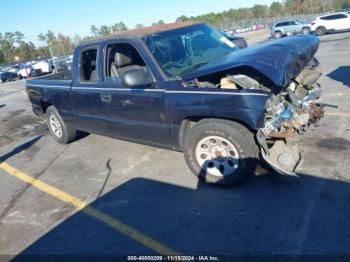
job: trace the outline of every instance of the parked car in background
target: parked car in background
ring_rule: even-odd
[[[317,17],[311,24],[311,29],[316,35],[320,36],[325,35],[325,34],[330,32],[341,31],[350,30],[350,13],[348,12],[338,12],[340,13],[335,13],[323,16]]]
[[[244,37],[239,36],[226,33],[227,32],[220,32],[236,46],[240,48],[240,49],[247,48],[247,42]]]
[[[43,74],[50,73],[53,71],[54,67],[53,63],[48,60],[43,60],[38,62],[34,64],[33,63],[33,68],[38,70],[42,70],[41,71]]]
[[[37,69],[32,66],[33,65],[29,65],[24,67],[18,71],[18,78],[21,79],[26,79],[30,77],[33,77],[40,76],[42,73],[41,69]]]
[[[7,81],[14,81],[18,79],[18,73],[14,71],[8,71]]]
[[[243,33],[252,31],[252,27],[248,26],[247,27],[243,27],[243,28],[240,27],[236,29],[236,33]]]
[[[18,65],[12,65],[8,67],[7,70],[9,72],[15,73],[18,74],[19,69],[20,71],[20,66]]]
[[[311,30],[311,25],[307,23],[297,20],[291,20],[287,21],[283,21],[276,23],[272,26],[271,32],[271,36],[277,39],[287,35],[300,34],[300,33],[305,34],[309,34]]]
[[[8,72],[4,71],[0,71],[0,83],[3,83],[7,81],[8,77]]]
[[[265,29],[265,25],[261,24],[257,24],[252,27],[253,31],[260,30],[261,30]]]
[[[1,70],[3,71],[0,71],[0,82],[2,83],[10,81],[14,81],[18,79],[18,76],[16,72],[10,72],[5,70]]]

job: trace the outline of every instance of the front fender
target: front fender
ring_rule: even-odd
[[[179,132],[182,122],[187,119],[220,118],[239,122],[252,130],[257,130],[263,125],[263,118],[265,111],[265,104],[270,95],[265,92],[255,92],[244,90],[237,90],[229,92],[215,91],[201,91],[206,89],[193,89],[196,91],[187,91],[166,94],[166,107],[168,111],[170,126],[171,137],[176,138],[179,136]],[[174,140],[175,144],[177,145],[176,139]]]

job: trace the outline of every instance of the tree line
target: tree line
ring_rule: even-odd
[[[249,8],[230,9],[220,13],[213,13],[213,12],[197,16],[181,16],[176,19],[176,21],[202,21],[207,22],[215,26],[219,26],[223,23],[231,22],[247,19],[282,16],[289,15],[318,13],[335,10],[340,10],[350,8],[350,0],[286,0],[282,2],[275,1],[269,5],[265,5],[257,4]]]
[[[39,57],[48,57],[55,54],[64,52],[71,53],[74,47],[80,40],[92,38],[100,36],[106,36],[115,33],[125,31],[129,29],[124,22],[120,21],[112,25],[90,26],[90,35],[82,37],[78,35],[71,37],[60,33],[56,34],[50,30],[44,33],[38,34],[38,40],[44,45],[37,47],[30,41],[25,41],[24,34],[18,31],[12,32],[0,33],[0,64],[28,60]],[[275,1],[270,5],[265,5],[257,4],[249,8],[242,8],[230,9],[223,12],[213,13],[213,12],[197,16],[180,16],[175,21],[199,21],[208,23],[218,27],[223,23],[238,21],[244,19],[250,19],[262,17],[273,17],[287,15],[316,13],[334,10],[338,10],[350,8],[350,0],[286,0],[282,2]],[[164,24],[163,19],[153,23],[153,25]],[[134,28],[143,28],[144,24],[137,24]]]

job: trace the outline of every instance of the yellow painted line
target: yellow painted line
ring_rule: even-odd
[[[117,219],[110,216],[94,208],[89,206],[88,203],[81,200],[65,192],[42,181],[38,179],[34,178],[19,170],[4,162],[0,164],[0,168],[9,174],[51,196],[61,201],[74,207],[88,215],[102,222],[123,234],[145,246],[149,248],[159,254],[164,255],[179,255],[180,253],[170,248],[156,240],[146,235],[134,228],[125,224]]]
[[[23,90],[20,90],[20,92],[26,95],[27,95],[27,92]]]
[[[330,93],[329,96],[342,96],[345,94],[339,93]]]
[[[325,115],[335,116],[339,116],[350,117],[350,113],[348,112],[325,112]]]

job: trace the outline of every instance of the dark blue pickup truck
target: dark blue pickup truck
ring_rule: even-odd
[[[68,143],[74,140],[78,130],[184,152],[186,161],[192,172],[209,183],[221,185],[236,185],[248,175],[254,173],[258,160],[264,161],[281,174],[295,175],[295,171],[303,158],[297,148],[298,138],[308,127],[322,116],[323,110],[318,101],[320,94],[318,62],[314,57],[320,41],[314,36],[295,36],[260,44],[241,50],[224,36],[206,24],[183,22],[163,25],[128,31],[108,37],[81,42],[75,49],[72,70],[27,81],[26,86],[28,95],[35,113],[45,118],[54,139],[60,143]]]

